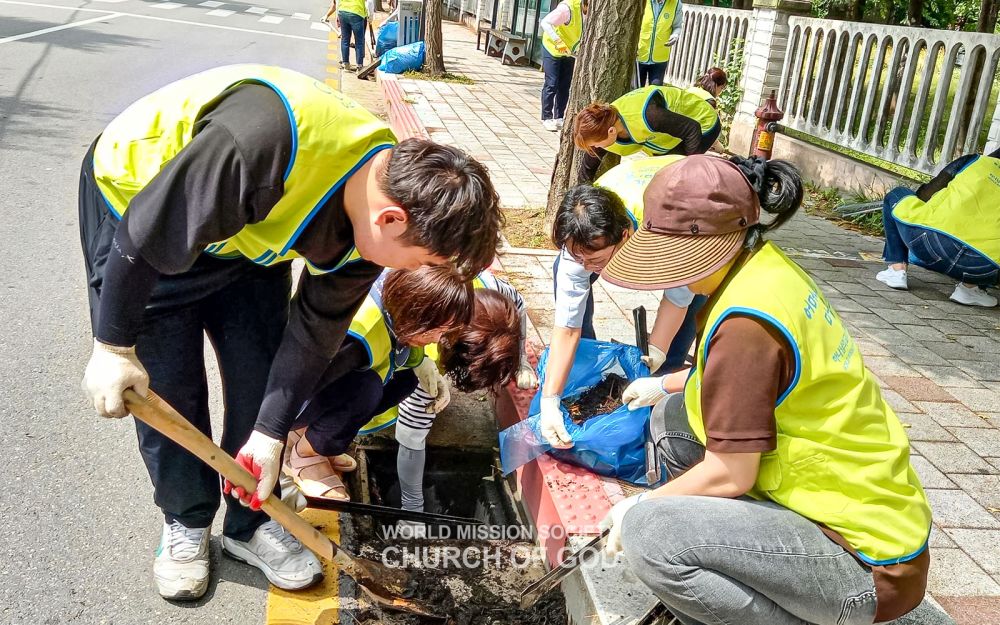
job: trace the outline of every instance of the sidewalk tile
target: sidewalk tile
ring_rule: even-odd
[[[959,549],[936,549],[931,551],[931,562],[928,581],[928,591],[936,597],[1000,596],[1000,586],[973,561],[969,556]],[[943,601],[942,605],[947,609],[948,603]]]
[[[960,443],[919,441],[911,443],[912,447],[941,471],[947,474],[957,473],[988,474],[995,472],[995,468],[983,460],[964,444]]]
[[[986,572],[992,574],[1000,574],[1000,530],[982,530],[950,528],[944,530],[960,548],[975,561]]]
[[[957,342],[947,342],[931,340],[926,340],[922,345],[942,357],[951,361],[956,361],[960,360],[969,361],[983,361],[988,360],[995,361],[997,354],[985,354],[974,350]]]
[[[995,336],[958,336],[954,337],[955,341],[964,345],[976,351],[989,354],[996,353],[1000,348],[1000,333]]]
[[[1000,457],[1000,430],[992,428],[948,428],[957,439],[964,443],[978,455],[984,457]]]
[[[924,488],[931,489],[955,489],[957,486],[941,472],[928,461],[924,458],[920,456],[911,456],[910,460]]]
[[[918,325],[896,324],[896,328],[913,338],[923,342],[934,341],[942,341],[942,334],[933,324],[929,324],[923,320],[917,319]]]
[[[940,425],[930,416],[926,414],[907,413],[902,415],[898,415],[902,423],[907,426],[906,431],[909,440],[916,441],[957,442],[957,440],[950,432]]]
[[[902,304],[901,308],[909,312],[920,319],[927,320],[944,320],[951,319],[953,315],[935,306],[924,304],[914,305]]]
[[[889,349],[898,357],[905,362],[912,364],[939,365],[947,365],[947,361],[939,355],[932,351],[922,346],[911,344],[890,344]]]
[[[866,366],[877,375],[881,377],[887,375],[905,376],[914,377],[920,377],[920,374],[909,365],[893,356],[888,357],[865,357],[864,360]]]
[[[928,539],[928,546],[932,549],[957,548],[955,543],[946,532],[933,523],[930,535]]]
[[[987,428],[992,427],[989,422],[971,411],[960,403],[917,402],[914,404],[925,413],[929,415],[940,425],[956,427]]]
[[[883,387],[881,390],[883,397],[892,409],[898,414],[920,413],[922,411],[919,408],[908,401],[901,395],[892,389]]]
[[[1000,475],[953,474],[950,479],[960,488],[969,494],[981,505],[989,511],[994,510],[1000,510]],[[997,467],[997,473],[1000,473],[1000,467]],[[995,516],[998,512],[992,512]]]
[[[998,344],[997,350],[988,356],[994,360],[992,362],[978,361],[952,360],[952,364],[979,381],[987,381],[1000,382],[1000,354],[1000,344]]]
[[[906,399],[912,401],[947,402],[952,402],[956,401],[950,394],[933,382],[924,378],[901,376],[880,376],[881,380]]]
[[[906,311],[898,308],[872,307],[871,312],[879,316],[894,325],[907,325],[918,326],[922,323],[920,319]]]
[[[983,388],[983,385],[958,368],[950,366],[946,367],[941,366],[919,365],[912,365],[915,370],[940,386],[946,388],[952,387],[967,388]]]
[[[980,412],[1000,412],[1000,393],[990,389],[960,388],[955,388],[947,391],[966,406],[974,411]]]
[[[988,512],[970,496],[961,490],[946,490],[926,489],[925,491],[930,502],[935,522],[943,528],[1000,529],[1000,521]]]

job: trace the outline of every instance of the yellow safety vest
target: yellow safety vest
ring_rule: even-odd
[[[380,151],[392,147],[397,141],[388,126],[359,105],[315,79],[284,68],[259,65],[232,65],[209,70],[170,84],[135,102],[108,124],[97,143],[94,155],[94,173],[98,185],[111,210],[119,217],[127,211],[130,202],[192,138],[193,128],[205,107],[227,89],[240,83],[258,83],[274,89],[286,106],[293,135],[293,151],[284,178],[284,194],[262,222],[247,225],[234,236],[208,245],[204,251],[220,257],[243,256],[263,266],[300,257],[291,247],[315,214],[355,171]],[[313,274],[333,271],[361,257],[354,249],[333,266],[322,268],[306,263]]]
[[[382,280],[378,280],[353,318],[347,334],[362,343],[368,353],[369,362],[366,368],[376,372],[384,384],[388,383],[396,372],[415,367],[423,360],[425,354],[424,349],[418,347],[406,348],[397,345],[395,336],[386,318],[381,298]],[[395,422],[397,415],[395,407],[373,418],[361,428],[358,434],[369,434],[390,426]]]
[[[338,6],[338,11],[351,13],[367,19],[368,15],[365,0],[340,0]]]
[[[571,20],[566,24],[552,27],[569,50],[569,54],[565,54],[557,50],[554,40],[549,36],[547,32],[543,33],[542,42],[545,49],[554,57],[559,58],[573,55],[578,49],[583,30],[583,17],[581,0],[563,0],[569,7],[571,11]]]
[[[699,86],[693,86],[687,89],[688,92],[708,102],[713,108],[717,108],[717,98],[713,94]]]
[[[667,46],[676,13],[677,0],[665,0],[660,10],[656,11],[653,0],[648,0],[644,10],[640,31],[637,52],[637,58],[640,63],[660,63],[665,62],[670,59],[671,48]]]
[[[995,264],[1000,265],[1000,159],[983,155],[964,167],[945,188],[934,194],[927,203],[914,196],[907,196],[897,203],[892,212],[893,217],[906,224],[935,230],[954,238],[991,260]]]
[[[370,420],[358,434],[369,434],[393,425],[398,417],[398,408],[393,406]],[[421,349],[417,348],[411,349],[411,358],[407,360],[407,364],[399,369],[412,368],[418,365],[425,356],[439,363],[440,354],[438,344],[432,343]],[[483,270],[472,282],[474,289],[489,288],[495,289],[495,279],[489,270]],[[383,340],[379,332],[373,332],[373,338],[380,346]],[[377,327],[378,323],[374,321],[364,323],[365,327]],[[361,314],[371,297],[369,295],[355,319]],[[374,312],[368,311],[368,318],[374,320]],[[419,359],[413,360],[416,358],[415,353],[419,353]],[[384,320],[381,325],[387,329]],[[369,352],[373,353],[375,349],[369,348]],[[387,381],[387,377],[383,376],[383,381]],[[352,320],[352,330],[355,324]]]
[[[779,397],[774,411],[777,428],[777,450],[762,454],[757,482],[748,494],[760,500],[771,500],[839,533],[855,549],[862,560],[873,565],[893,564],[914,558],[925,549],[931,526],[931,510],[919,480],[909,460],[909,443],[901,423],[881,395],[877,382],[864,366],[860,350],[812,279],[772,243],[765,243],[729,280],[713,298],[698,345],[695,368],[685,388],[685,402],[692,431],[703,444],[707,440],[702,413],[702,386],[708,346],[721,321],[734,314],[756,317],[781,331],[795,352],[795,372],[791,387]]]
[[[670,86],[647,86],[630,92],[617,99],[612,103],[628,133],[630,138],[626,140],[619,138],[616,143],[603,149],[623,156],[632,154],[641,150],[652,156],[667,154],[680,143],[680,139],[665,133],[654,132],[646,123],[646,110],[652,97],[658,92],[662,95],[668,110],[689,117],[699,123],[703,134],[707,133],[719,124],[718,112],[703,99],[685,90]]]
[[[655,157],[637,159],[624,161],[606,172],[595,181],[594,185],[613,192],[621,199],[632,222],[634,227],[638,229],[643,219],[644,209],[644,194],[647,186],[654,175],[665,167],[681,160],[686,157],[679,155],[666,155]]]

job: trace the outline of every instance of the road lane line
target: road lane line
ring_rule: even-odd
[[[0,5],[5,4],[86,12],[101,13],[109,15],[121,16],[189,25],[262,35],[298,40],[321,42],[328,41],[324,38],[310,37],[259,30],[234,27],[170,18],[123,12],[119,12],[54,5],[14,0],[0,0]],[[0,40],[1,44],[6,40]]]
[[[77,27],[101,21],[113,19],[126,15],[122,13],[110,13],[110,14],[85,20],[78,21],[25,33],[4,38],[0,38],[0,44],[12,42]]]

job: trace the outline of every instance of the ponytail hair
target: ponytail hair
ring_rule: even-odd
[[[722,89],[726,87],[728,83],[728,77],[726,73],[722,68],[716,67],[712,67],[704,74],[697,79],[695,85],[713,94],[715,93],[715,89]]]
[[[781,226],[791,218],[801,205],[803,197],[803,187],[800,173],[794,165],[785,160],[767,160],[760,157],[748,157],[733,156],[728,159],[738,167],[750,183],[753,189],[757,193],[762,210],[774,216],[768,223],[761,223],[757,228],[763,232],[771,231]]]
[[[574,142],[577,148],[585,151],[592,156],[596,156],[596,152],[590,145],[607,139],[609,129],[614,126],[618,118],[618,111],[610,104],[598,101],[592,103],[576,114],[574,121]]]

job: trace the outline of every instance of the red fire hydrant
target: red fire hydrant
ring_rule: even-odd
[[[774,143],[774,139],[779,121],[783,119],[784,113],[778,107],[776,99],[776,92],[772,90],[770,95],[761,107],[755,111],[755,115],[758,120],[752,139],[751,148],[751,156],[758,156],[766,159],[770,159]]]

